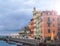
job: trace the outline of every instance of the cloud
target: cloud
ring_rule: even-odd
[[[55,3],[59,2],[59,0],[0,0],[0,32],[4,32],[7,33],[5,32],[10,32],[10,33],[15,31],[16,29],[16,31],[21,28],[27,25],[28,25],[29,22],[33,15],[32,16],[33,7],[35,7],[40,10],[51,10],[55,7]],[[9,30],[14,30],[12,31]],[[1,30],[2,30],[3,31],[1,31]],[[4,30],[5,30],[6,31],[4,31]],[[5,33],[3,33],[3,34],[4,34]]]

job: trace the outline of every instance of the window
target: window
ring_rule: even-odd
[[[34,19],[31,19],[32,22]]]
[[[48,23],[48,27],[50,27],[50,23]]]
[[[33,23],[32,21],[31,25],[35,24]]]
[[[55,33],[55,31],[52,32]]]
[[[47,15],[51,15],[51,12],[46,12]]]
[[[36,28],[36,26],[33,27]]]
[[[50,15],[50,12],[48,12],[48,15]]]
[[[60,31],[60,28],[57,30]]]
[[[50,17],[48,17],[48,21],[47,24],[48,22],[48,27],[50,27]]]
[[[34,29],[34,27],[31,28]]]
[[[32,34],[33,34],[33,31],[29,32]]]
[[[42,34],[42,29],[41,32]]]
[[[53,22],[55,20],[53,17]]]
[[[60,21],[60,16],[56,19],[59,21]]]
[[[48,17],[48,23],[50,23],[50,17]]]
[[[53,23],[53,28],[55,26]]]
[[[48,29],[48,33],[50,33],[50,29]]]

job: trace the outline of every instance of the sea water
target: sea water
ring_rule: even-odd
[[[0,46],[17,46],[14,44],[9,44],[4,41],[0,41]]]
[[[18,46],[15,44],[10,44],[4,41],[0,41],[0,46]],[[20,44],[18,45],[20,46],[29,46],[27,45],[23,45],[22,43]]]

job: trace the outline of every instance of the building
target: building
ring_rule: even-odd
[[[29,26],[31,33],[31,37],[40,37],[41,36],[43,38],[47,38],[52,39],[56,36],[58,27],[57,20],[57,13],[54,11],[37,11],[35,7],[33,11],[33,16],[29,24]]]
[[[17,33],[12,34],[8,35],[12,38],[19,38],[19,34]]]
[[[19,35],[20,37],[24,37],[27,36],[27,38],[30,34],[29,26],[26,26],[19,31]]]
[[[29,25],[31,33],[31,37],[39,37],[40,35],[40,25],[41,17],[40,19],[41,15],[39,10],[38,12],[35,7],[33,10],[33,16],[31,20]]]
[[[52,39],[52,36],[54,38],[56,36],[58,27],[57,20],[57,13],[54,11],[42,11],[41,16],[42,16],[41,19],[42,17],[41,27],[42,33],[41,31],[42,34],[40,35],[44,38]]]
[[[58,19],[58,30],[57,35],[60,40],[60,16],[59,14],[57,21]]]
[[[31,19],[30,23],[29,23],[30,35],[29,36],[33,38],[34,36],[34,19]]]

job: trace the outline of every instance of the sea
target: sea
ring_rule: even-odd
[[[15,44],[10,44],[4,41],[0,41],[0,46],[18,46]],[[27,46],[29,45],[25,45],[19,44],[19,46]]]
[[[11,44],[7,43],[4,41],[0,41],[0,46],[18,46],[15,44]]]

